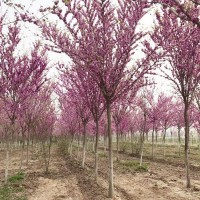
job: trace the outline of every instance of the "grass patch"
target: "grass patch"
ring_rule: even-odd
[[[24,193],[24,188],[22,184],[22,182],[24,179],[24,173],[22,172],[20,172],[12,176],[8,179],[8,182],[9,183],[0,185],[0,200],[27,200]]]
[[[15,184],[6,184],[1,186],[0,187],[0,200],[27,200],[27,199],[24,194],[23,191],[24,193],[24,188],[20,187],[21,186],[17,187],[16,186]]]
[[[136,161],[132,160],[122,160],[118,161],[118,164],[122,167],[128,170],[135,171],[144,172],[148,171],[148,165],[144,163],[143,163],[141,167],[140,164],[140,163]]]
[[[20,181],[24,180],[24,173],[23,172],[19,172],[15,175],[12,176],[7,180],[12,183],[16,183]]]
[[[2,185],[4,186],[0,187],[0,199],[3,200],[10,200],[11,194],[11,189],[6,185]]]

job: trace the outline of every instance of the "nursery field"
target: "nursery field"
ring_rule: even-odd
[[[72,156],[69,156],[65,151],[65,147],[64,143],[60,143],[52,145],[49,173],[45,174],[43,158],[38,148],[30,149],[30,156],[28,166],[26,164],[26,157],[24,157],[23,167],[19,173],[20,157],[20,149],[16,147],[12,149],[9,174],[9,179],[6,185],[1,180],[0,192],[0,199],[3,200],[99,200],[108,199],[108,185],[107,181],[108,173],[108,156],[104,149],[100,147],[99,152],[99,176],[97,184],[94,179],[94,154],[92,151],[92,144],[89,144],[86,154],[86,164],[84,170],[81,166],[81,158],[82,154],[81,149],[77,158],[77,148],[74,144]],[[151,149],[151,144],[145,144],[144,153],[143,164],[142,168],[139,168],[139,157],[135,157],[127,148],[119,152],[119,158],[117,162],[116,157],[116,153],[114,150],[114,200],[154,200],[158,199],[189,200],[196,200],[200,199],[200,165],[199,156],[200,152],[197,146],[192,146],[190,150],[191,172],[192,187],[188,190],[185,186],[185,169],[183,156],[178,156],[176,152],[177,146],[169,145],[166,152],[165,158],[162,157],[162,148],[158,145],[155,158],[152,160],[150,155]],[[0,178],[4,181],[4,167],[5,153],[3,148],[0,152]]]
[[[155,200],[200,200],[200,28],[200,0],[80,0],[24,1],[0,0],[0,200]]]

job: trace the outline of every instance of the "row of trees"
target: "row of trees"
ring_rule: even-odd
[[[73,63],[70,67],[61,64],[61,87],[63,90],[62,95],[76,105],[79,109],[80,117],[84,128],[83,132],[84,136],[83,143],[83,167],[85,158],[85,128],[89,120],[89,111],[91,112],[96,124],[96,147],[98,147],[99,127],[99,121],[104,109],[106,110],[109,151],[109,197],[113,197],[113,167],[112,144],[111,117],[114,113],[113,108],[116,103],[122,101],[129,99],[126,106],[129,110],[130,103],[140,88],[151,83],[146,78],[148,74],[155,73],[154,69],[159,66],[163,72],[163,76],[174,83],[176,91],[181,95],[184,114],[185,138],[185,159],[187,175],[187,187],[190,187],[188,155],[189,133],[189,109],[199,82],[199,28],[191,23],[177,20],[177,16],[173,15],[169,16],[167,12],[163,11],[163,15],[156,11],[157,21],[160,25],[155,25],[155,31],[152,33],[137,32],[138,23],[147,12],[151,5],[143,1],[118,1],[118,6],[113,6],[110,1],[90,1],[65,2],[63,3],[56,1],[53,7],[47,9],[59,18],[65,26],[67,33],[51,23],[36,22],[38,26],[42,27],[44,36],[56,46],[52,48],[65,53],[70,57]],[[140,59],[135,56],[140,43],[142,46],[142,52],[146,54]],[[151,37],[155,45],[151,45],[144,37],[148,35]],[[165,124],[165,132],[166,134],[167,124]],[[156,118],[160,118],[158,112]],[[154,130],[156,130],[156,124],[154,124]],[[113,118],[117,122],[117,117]],[[152,120],[156,123],[156,119]]]
[[[17,49],[21,41],[20,35],[21,27],[17,22],[8,26],[3,25],[7,16],[5,15],[0,16],[0,100],[1,108],[0,112],[1,118],[0,134],[2,143],[6,144],[6,155],[5,178],[5,182],[7,182],[8,176],[10,156],[10,152],[13,145],[12,144],[16,142],[21,142],[21,154],[20,169],[22,168],[23,157],[26,141],[27,151],[27,165],[29,158],[29,151],[30,141],[46,141],[52,134],[54,125],[56,118],[51,98],[52,88],[47,81],[46,77],[48,61],[46,55],[46,50],[42,48],[39,42],[36,42],[28,53],[20,56]]]
[[[112,130],[115,137],[114,142],[116,142],[116,159],[118,160],[118,154],[121,149],[122,152],[123,141],[126,137],[126,142],[130,142],[132,148],[131,151],[133,155],[140,156],[140,164],[142,167],[142,159],[145,140],[152,145],[152,151],[151,155],[153,160],[156,156],[157,146],[162,141],[163,151],[163,157],[164,159],[167,146],[166,143],[166,135],[177,138],[177,150],[179,157],[181,154],[181,138],[183,139],[182,133],[184,126],[184,107],[180,99],[171,96],[167,96],[163,93],[159,94],[157,98],[153,97],[154,93],[152,89],[145,89],[144,91],[140,91],[137,96],[133,98],[133,101],[126,102],[126,98],[114,103],[112,107]],[[85,157],[87,144],[85,142],[92,139],[94,147],[98,147],[99,143],[102,139],[107,140],[107,128],[106,115],[105,110],[103,113],[103,101],[102,104],[102,114],[98,123],[98,136],[96,133],[96,123],[92,114],[89,108],[83,100],[83,96],[76,97],[68,96],[64,97],[61,93],[60,106],[61,113],[58,124],[59,131],[57,133],[65,136],[68,142],[68,152],[72,157],[72,146],[76,139],[78,146],[77,158],[79,156],[80,141],[83,142],[83,149],[84,151],[82,159],[82,168],[85,164]],[[196,103],[190,106],[189,113],[189,118],[190,124],[188,125],[199,133],[199,109]],[[98,175],[98,148],[94,148],[95,156],[95,178],[97,181]],[[198,138],[198,133],[194,135]],[[107,147],[104,142],[104,147]],[[86,105],[82,107],[83,103]],[[84,112],[85,116],[82,116]]]
[[[112,143],[112,119],[115,123],[117,139],[119,136],[121,126],[129,130],[129,125],[136,119],[142,119],[138,130],[142,133],[142,141],[144,141],[144,135],[148,130],[152,130],[152,141],[154,142],[154,135],[162,126],[163,134],[163,141],[165,142],[166,131],[171,125],[171,119],[170,115],[176,115],[168,108],[172,105],[176,105],[178,110],[182,111],[182,117],[176,118],[181,128],[184,120],[185,134],[185,159],[187,179],[187,187],[191,186],[189,174],[189,156],[188,152],[189,148],[189,129],[191,122],[189,113],[195,105],[194,98],[198,101],[198,89],[200,78],[199,28],[198,11],[199,11],[198,2],[194,0],[192,4],[187,1],[182,4],[176,1],[165,1],[155,2],[124,0],[118,0],[116,5],[112,4],[110,0],[99,0],[95,1],[81,0],[78,1],[55,1],[53,7],[39,10],[46,16],[49,12],[56,16],[61,22],[64,28],[62,29],[58,26],[47,20],[41,20],[29,15],[30,13],[20,14],[21,19],[32,22],[42,31],[43,37],[50,42],[45,46],[50,50],[64,53],[69,56],[72,64],[68,65],[59,64],[60,78],[56,91],[60,100],[61,116],[58,124],[63,127],[62,131],[71,135],[72,142],[78,126],[79,134],[82,130],[83,136],[83,157],[82,166],[84,167],[85,159],[86,129],[90,119],[93,119],[95,126],[95,135],[96,139],[95,148],[95,168],[96,180],[98,173],[98,143],[100,130],[107,130],[109,154],[109,197],[113,197],[113,166]],[[141,88],[149,85],[153,83],[149,76],[155,74],[157,68],[161,69],[163,76],[173,84],[176,92],[181,97],[179,103],[174,103],[170,97],[160,96],[156,106],[153,102],[154,97],[145,92],[141,92]],[[155,8],[156,21],[152,32],[141,32],[137,29],[142,19],[149,11],[152,7],[152,3],[161,3],[164,9],[161,11]],[[136,94],[139,93],[139,104],[134,103],[137,99]],[[102,116],[106,114],[106,123],[104,123]],[[123,120],[123,117],[133,119],[129,121]],[[141,142],[141,153],[145,142]],[[139,51],[142,56],[140,58],[137,56]],[[183,21],[177,19],[177,16],[185,20]],[[154,150],[152,144],[152,155]],[[133,132],[136,131],[133,127]]]

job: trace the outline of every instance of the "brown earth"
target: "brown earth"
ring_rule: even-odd
[[[108,185],[107,181],[108,177],[107,169],[107,157],[101,156],[99,160],[99,174],[98,185],[94,180],[93,165],[94,167],[94,157],[92,153],[87,153],[86,166],[85,170],[81,168],[81,160],[76,160],[75,157],[71,158],[69,156],[63,157],[56,147],[53,149],[50,167],[50,174],[46,175],[43,173],[42,157],[35,153],[30,157],[31,159],[28,166],[23,167],[25,174],[25,179],[23,183],[24,191],[28,200],[102,200],[107,199],[107,192]],[[183,166],[169,165],[171,164],[154,162],[145,159],[145,162],[149,167],[147,172],[137,172],[120,166],[115,160],[114,165],[115,200],[155,200],[159,199],[166,200],[200,200],[200,175],[198,170],[191,170],[192,185],[193,185],[191,189],[185,189],[185,171]],[[10,174],[14,174],[17,172],[19,164],[19,158],[20,154],[19,151],[13,151],[12,156],[12,161],[10,165]],[[3,179],[5,152],[0,150],[0,178]],[[138,160],[138,158],[133,158],[126,154],[120,154],[120,160]]]

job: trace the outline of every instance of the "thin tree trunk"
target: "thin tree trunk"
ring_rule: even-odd
[[[118,124],[116,124],[116,129],[117,143],[117,162],[119,159],[119,154],[118,156],[119,152],[119,135]]]
[[[154,160],[154,127],[153,125],[152,138],[152,160]]]
[[[71,133],[71,139],[70,143],[68,147],[68,152],[71,158],[72,155],[73,145],[74,138],[74,134],[72,133]]]
[[[48,150],[48,154],[47,163],[45,171],[47,173],[49,173],[49,167],[51,155],[51,151],[52,141],[52,136],[50,136],[49,141]]]
[[[24,153],[25,143],[24,138],[23,138],[21,150],[20,164],[19,170],[21,171],[23,163],[23,159]]]
[[[157,128],[155,130],[156,140],[155,153],[155,157],[157,153],[157,149],[158,137],[158,132]]]
[[[189,126],[188,111],[189,106],[186,102],[185,104],[184,114],[185,126],[185,158],[186,174],[186,187],[189,188],[191,187],[190,175],[189,164]]]
[[[198,145],[200,151],[200,133],[198,131]]]
[[[179,157],[181,154],[181,141],[180,128],[178,128],[178,147]]]
[[[85,167],[85,163],[86,149],[86,138],[87,140],[86,135],[86,124],[84,121],[83,126],[84,126],[83,137],[83,152],[82,165],[83,169]]]
[[[165,147],[166,137],[166,128],[164,128],[163,142],[163,157],[165,160],[165,153],[166,155],[165,149],[166,151]]]
[[[95,142],[96,139],[97,138],[93,136],[92,139],[92,152],[95,153],[95,148],[96,140]]]
[[[109,192],[108,194],[109,198],[113,198],[114,192],[113,174],[113,159],[112,144],[112,140],[111,123],[111,106],[110,102],[107,102],[107,113],[108,129],[108,140],[109,156]]]
[[[97,119],[96,124],[96,131],[95,146],[95,180],[97,183],[98,177],[98,151],[99,137],[99,124]]]
[[[29,149],[30,135],[30,131],[28,127],[28,131],[26,132],[28,132],[27,141],[27,150],[26,155],[27,153],[26,157],[27,157],[26,163],[28,167],[29,159]]]
[[[142,138],[141,143],[142,141],[141,147],[140,160],[140,168],[142,165],[143,157],[144,143],[144,138],[145,140],[144,135],[144,131],[142,134]]]
[[[79,120],[79,127],[78,131],[79,129],[78,134],[78,144],[77,155],[77,159],[79,159],[79,155],[80,147],[80,134],[81,130],[80,132],[81,126],[80,128],[81,125]]]
[[[141,142],[142,142],[141,146],[140,161],[140,167],[142,167],[143,156],[144,144],[145,137],[146,125],[146,114],[144,111],[144,124],[142,132],[142,136],[141,140],[142,138]]]
[[[148,130],[146,133],[146,141],[149,141],[148,134]]]
[[[80,147],[80,134],[78,134],[78,142],[77,155],[77,159],[79,159],[79,155]]]
[[[134,150],[134,133],[135,132],[131,131],[131,144],[132,154],[133,156]]]
[[[32,136],[31,145],[31,157],[33,157],[34,149],[34,138]]]
[[[106,146],[107,140],[107,132],[105,128],[104,139],[104,154],[106,154],[106,148],[107,144]]]
[[[10,156],[9,157],[10,153],[10,149],[8,148],[10,148],[8,140],[6,142],[6,156],[5,171],[5,183],[7,183],[8,179],[9,164]]]

